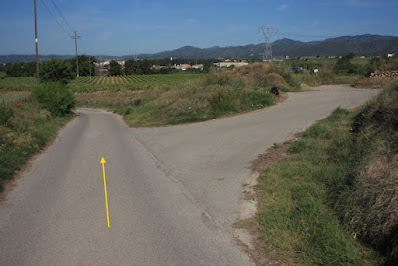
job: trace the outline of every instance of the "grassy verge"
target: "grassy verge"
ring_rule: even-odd
[[[4,183],[13,177],[15,171],[20,169],[25,163],[31,154],[39,151],[43,146],[54,138],[57,132],[72,116],[70,115],[63,117],[53,117],[50,112],[42,108],[40,104],[26,99],[26,101],[17,101],[16,103],[0,104],[0,190],[2,190]]]
[[[288,152],[295,155],[290,159],[281,161],[267,168],[261,177],[258,187],[260,191],[260,208],[257,220],[261,234],[261,246],[267,253],[276,250],[282,261],[290,263],[340,265],[344,264],[355,265],[373,264],[377,261],[377,257],[371,250],[361,246],[350,233],[345,231],[338,218],[333,208],[333,203],[347,183],[346,177],[352,166],[351,154],[352,148],[352,142],[350,130],[353,113],[338,108],[330,117],[311,126],[306,132],[302,140],[295,143],[289,148]]]
[[[378,265],[383,264],[394,265],[398,264],[398,186],[398,141],[398,82],[389,86],[375,99],[359,110],[353,111],[337,109],[327,118],[311,126],[299,141],[293,142],[287,150],[289,157],[267,167],[259,180],[258,189],[259,211],[253,225],[249,223],[249,227],[260,234],[259,245],[265,256],[276,254],[281,261],[291,264],[350,265]],[[286,149],[285,145],[276,145],[273,149]]]

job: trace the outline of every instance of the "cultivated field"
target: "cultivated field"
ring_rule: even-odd
[[[70,81],[69,86],[76,92],[88,92],[104,90],[137,90],[150,89],[155,87],[167,85],[170,86],[181,84],[179,83],[190,80],[195,80],[203,77],[208,74],[174,74],[162,75],[158,75],[140,75],[118,76],[100,76],[89,78],[91,77],[80,77],[80,88],[77,88],[77,81]]]
[[[182,82],[190,80],[195,80],[206,76],[208,74],[170,74],[166,75],[146,75],[115,76],[110,77],[106,76],[87,77],[86,76],[80,77],[80,88],[77,87],[77,80],[71,80],[68,85],[74,92],[90,92],[104,90],[137,90],[148,89],[164,85],[173,86],[180,84]],[[26,91],[30,90],[36,86],[36,79],[33,77],[8,77],[0,76],[0,89],[19,91]]]

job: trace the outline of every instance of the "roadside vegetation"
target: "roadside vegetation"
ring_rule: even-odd
[[[71,91],[64,85],[57,83],[46,83],[42,85],[35,87],[32,92],[19,92],[0,90],[0,189],[1,191],[6,181],[12,179],[16,170],[19,170],[26,162],[29,156],[37,152],[56,136],[57,130],[73,117],[71,110],[75,105],[74,97]]]
[[[60,80],[68,86],[75,94],[79,106],[106,108],[122,115],[129,126],[157,126],[202,121],[263,108],[274,104],[284,98],[283,92],[309,90],[311,86],[334,84],[353,84],[358,87],[383,87],[391,83],[392,79],[375,77],[369,78],[370,73],[375,73],[384,69],[395,69],[398,61],[397,57],[354,58],[352,53],[341,58],[329,59],[321,58],[306,60],[292,59],[267,65],[260,63],[253,63],[243,67],[235,68],[209,69],[212,63],[211,59],[203,61],[207,73],[200,73],[184,71],[176,72],[166,68],[159,69],[151,69],[151,61],[147,60],[134,61],[128,59],[123,69],[114,59],[109,67],[109,74],[89,78],[88,57],[82,56],[79,60],[86,62],[80,70],[80,87],[75,79],[74,67],[71,60],[52,59],[41,64],[41,77],[50,80]],[[23,77],[33,71],[31,65],[6,65],[7,75],[0,77],[0,88],[11,89],[31,90],[36,87],[34,77]],[[271,94],[270,89],[276,85],[282,92],[281,97]],[[170,64],[170,59],[165,60],[156,62],[162,64]],[[21,77],[8,77],[13,73]],[[164,74],[152,74],[156,72],[161,70]],[[90,72],[95,73],[94,69]]]
[[[237,69],[222,71],[214,71],[209,74],[197,79],[192,79],[175,84],[159,84],[149,89],[131,91],[105,92],[100,92],[95,95],[79,93],[77,99],[81,105],[106,107],[124,116],[125,121],[131,126],[157,126],[202,121],[219,117],[257,109],[261,109],[274,104],[276,100],[276,96],[270,92],[270,87],[277,86],[284,90],[289,90],[295,86],[292,74],[277,66],[256,63]]]
[[[398,138],[398,81],[386,87],[379,96],[358,110],[350,111],[338,108],[327,118],[311,126],[298,141],[275,145],[272,149],[287,149],[283,146],[290,145],[287,151],[289,157],[267,167],[259,179],[258,190],[259,211],[257,217],[249,222],[241,221],[260,234],[259,245],[265,256],[273,256],[287,264],[324,265],[398,265],[398,259]]]

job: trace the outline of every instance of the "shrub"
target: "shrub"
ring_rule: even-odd
[[[237,107],[236,101],[236,97],[233,91],[229,89],[221,88],[216,90],[208,97],[208,100],[211,107],[214,112],[221,112],[236,111]]]
[[[67,84],[70,79],[73,79],[74,75],[73,72],[72,65],[64,60],[58,59],[52,59],[50,60],[42,63],[40,67],[40,80],[45,83],[48,82],[59,82],[63,84]]]
[[[5,107],[7,106],[1,105],[0,106],[0,125],[7,126],[8,121],[13,115],[13,110],[10,108]]]
[[[273,96],[270,94],[265,92],[259,91],[249,91],[251,92],[247,92],[244,98],[246,99],[246,104],[250,109],[254,107],[260,109],[273,104]]]
[[[211,73],[206,77],[205,82],[206,85],[219,85],[221,86],[230,84],[233,79],[234,76],[232,71],[225,71],[221,72],[215,72]]]
[[[47,83],[33,89],[32,94],[33,98],[42,104],[44,108],[48,109],[53,115],[58,116],[64,116],[70,113],[71,109],[75,107],[76,103],[73,93],[64,85],[60,83]]]

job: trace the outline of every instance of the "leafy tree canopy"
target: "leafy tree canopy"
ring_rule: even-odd
[[[72,65],[68,62],[64,60],[60,59],[51,59],[51,60],[43,62],[40,67],[40,80],[43,82],[59,82],[63,84],[67,84],[69,80],[74,78],[74,73],[72,67]]]
[[[119,63],[115,60],[111,60],[110,63],[109,74],[112,76],[121,75],[121,67]]]

